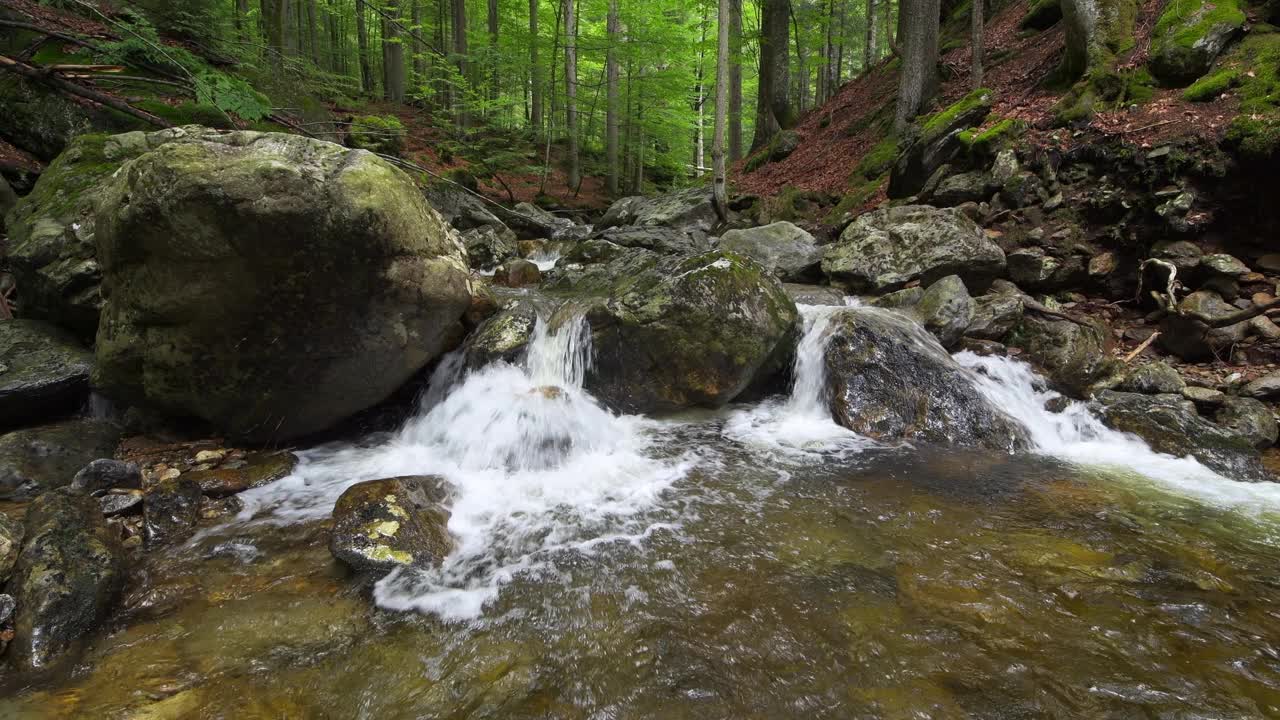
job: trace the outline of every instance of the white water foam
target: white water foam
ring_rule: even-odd
[[[1108,428],[1081,403],[1073,402],[1057,414],[1046,409],[1046,402],[1061,396],[1046,387],[1043,379],[1026,363],[1013,359],[962,352],[955,355],[956,361],[973,371],[974,384],[989,400],[1026,427],[1035,451],[1079,465],[1117,469],[1149,478],[1160,487],[1216,505],[1254,513],[1280,511],[1280,483],[1253,483],[1236,481],[1217,474],[1189,456],[1181,458],[1155,452],[1139,437]]]

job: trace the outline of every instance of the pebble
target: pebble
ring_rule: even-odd
[[[202,450],[197,453],[194,459],[196,463],[215,463],[224,459],[227,454],[227,450]]]

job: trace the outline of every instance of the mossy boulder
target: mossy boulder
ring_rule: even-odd
[[[826,369],[828,394],[834,419],[845,427],[866,436],[887,441],[903,440],[933,444],[978,447],[1007,452],[1028,446],[1024,428],[979,393],[965,371],[929,333],[903,313],[876,308],[849,308],[840,310],[831,322],[823,357]]]
[[[77,138],[42,173],[31,193],[21,199],[8,216],[6,223],[9,233],[9,261],[15,276],[19,299],[25,317],[44,320],[69,330],[86,344],[92,342],[97,330],[102,303],[100,290],[101,274],[95,243],[96,209],[107,179],[126,161],[148,150],[145,134],[136,132],[117,136],[83,135]]]
[[[919,193],[937,170],[954,159],[966,147],[961,135],[967,129],[981,124],[990,112],[995,98],[993,91],[984,88],[973,91],[949,107],[922,120],[917,134],[906,146],[894,163],[887,191],[889,198],[905,198]]]
[[[28,424],[77,409],[88,399],[92,354],[66,332],[38,320],[15,319],[0,323],[0,427]]]
[[[347,138],[350,147],[395,156],[400,154],[403,150],[406,131],[402,123],[394,116],[365,115],[355,117],[352,121]]]
[[[361,482],[351,486],[337,500],[333,512],[333,527],[329,544],[332,555],[354,570],[366,572],[386,572],[399,567],[426,567],[440,563],[453,548],[454,543],[447,529],[449,513],[444,504],[448,492],[442,479],[434,476],[411,476]]]
[[[112,423],[95,420],[69,420],[55,423],[13,431],[0,436],[0,500],[30,500],[51,489],[69,485],[80,469],[96,459],[113,456],[121,435],[120,429]]]
[[[0,74],[0,127],[6,140],[46,161],[54,158],[68,147],[75,137],[87,133],[107,131],[122,131],[136,126],[139,121],[127,115],[70,98],[40,83],[32,81],[12,73]]]
[[[1238,34],[1246,21],[1246,16],[1235,0],[1178,0],[1167,5],[1154,29],[1148,65],[1153,75],[1163,84],[1171,86],[1183,86],[1206,74],[1218,56],[1232,39]]]
[[[129,162],[108,182],[98,209],[96,238],[106,301],[97,337],[94,385],[114,400],[176,416],[199,418],[222,432],[254,441],[280,440],[315,432],[381,401],[460,339],[460,319],[471,300],[464,248],[406,174],[371,154],[300,136],[252,132],[215,133],[198,127],[159,132],[153,149]]]
[[[21,671],[45,671],[73,660],[87,638],[105,618],[124,580],[124,559],[118,540],[118,531],[107,524],[96,499],[64,488],[44,494],[29,506],[25,521],[25,537],[11,582],[18,608],[14,639],[9,654],[14,666]]]
[[[1222,62],[1225,70],[1235,70],[1236,74],[1233,84],[1237,86],[1240,100],[1239,113],[1228,128],[1226,139],[1229,145],[1242,158],[1254,166],[1269,168],[1280,159],[1280,31],[1255,26],[1246,38]]]
[[[565,323],[574,313],[583,312],[591,328],[595,358],[585,377],[584,387],[615,410],[634,412],[672,411],[692,407],[720,407],[733,400],[758,378],[775,374],[785,367],[798,326],[798,310],[777,279],[754,261],[728,252],[714,251],[686,256],[624,256],[611,274],[616,279],[612,284],[578,283],[575,293],[592,292],[595,297],[576,297],[553,317],[553,326]]]
[[[1083,398],[1089,396],[1096,385],[1119,372],[1119,363],[1108,353],[1113,341],[1107,327],[1099,321],[1084,324],[1027,313],[1010,334],[1007,343],[1025,350],[1025,358],[1039,366],[1059,390],[1072,397]]]
[[[1245,397],[1226,396],[1215,412],[1214,421],[1226,429],[1240,436],[1259,450],[1264,450],[1274,445],[1280,435],[1280,428],[1272,411],[1267,405],[1257,399]]]
[[[759,227],[727,231],[722,234],[718,247],[722,250],[739,254],[750,258],[786,282],[803,282],[817,279],[823,252],[811,234],[789,222],[780,221]]]
[[[953,348],[967,330],[974,317],[975,305],[962,280],[957,275],[949,275],[935,282],[928,287],[914,306],[913,313],[919,317],[924,327],[946,348]]]
[[[711,203],[711,192],[706,188],[691,188],[655,196],[632,196],[623,198],[613,203],[595,226],[599,229],[628,225],[661,226],[693,232],[709,232],[716,222],[716,215]]]

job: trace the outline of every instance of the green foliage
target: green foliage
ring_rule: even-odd
[[[955,103],[941,111],[930,116],[923,121],[921,129],[921,137],[927,140],[946,130],[962,116],[984,105],[990,106],[994,93],[990,89],[980,88],[972,91]]]
[[[162,118],[174,125],[201,125],[215,128],[230,129],[234,127],[224,112],[212,105],[196,102],[186,102],[176,105],[172,105],[161,100],[152,98],[133,102],[135,107]]]
[[[1235,0],[1171,0],[1158,20],[1153,34],[1156,53],[1164,43],[1172,43],[1181,47],[1190,48],[1214,26],[1221,24],[1239,27],[1245,22],[1246,17]]]
[[[399,119],[393,116],[365,115],[354,118],[348,136],[349,146],[387,155],[399,155],[403,148],[405,136],[405,129]]]
[[[226,113],[233,113],[243,119],[251,122],[263,119],[271,113],[271,103],[266,96],[254,90],[244,79],[213,70],[208,70],[195,76],[195,89],[198,102]]]
[[[132,11],[125,11],[115,29],[120,39],[97,43],[97,60],[102,63],[139,67],[150,67],[181,75],[185,75],[208,66],[205,62],[184,48],[164,44],[156,28],[147,18]]]
[[[1280,33],[1254,30],[1225,60],[1223,72],[1234,69],[1240,98],[1240,113],[1228,128],[1227,138],[1246,158],[1262,162],[1273,162],[1280,159]]]
[[[1236,85],[1239,79],[1239,72],[1231,68],[1227,68],[1202,77],[1186,89],[1182,95],[1183,99],[1192,102],[1208,102],[1215,99]]]
[[[966,144],[973,155],[983,157],[991,157],[1007,146],[1026,129],[1027,125],[1023,121],[1011,118],[1002,118],[986,130],[973,129],[961,134],[961,140]]]

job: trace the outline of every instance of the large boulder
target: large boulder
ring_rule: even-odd
[[[104,619],[124,580],[124,560],[118,541],[118,531],[108,525],[95,498],[65,489],[45,493],[29,507],[25,520],[26,534],[10,585],[17,601],[18,611],[10,657],[17,668],[26,671],[42,671],[71,659],[86,638]]]
[[[0,427],[31,423],[79,408],[87,400],[92,356],[76,339],[66,332],[40,321],[18,319],[0,322]]]
[[[78,472],[93,460],[113,456],[121,435],[120,429],[112,423],[94,420],[69,420],[52,424],[13,431],[0,436],[0,500],[30,500],[51,489],[70,484]]]
[[[705,188],[691,188],[655,196],[633,196],[622,198],[611,205],[596,226],[600,229],[625,225],[661,226],[689,231],[709,232],[718,220],[711,202],[711,192]]]
[[[1260,451],[1275,445],[1280,432],[1275,416],[1265,404],[1253,398],[1228,396],[1223,399],[1221,406],[1217,408],[1214,419],[1218,424],[1242,437]]]
[[[816,280],[823,252],[811,234],[789,222],[781,221],[749,229],[727,231],[721,235],[718,247],[722,250],[739,254],[752,259],[785,282],[802,282]]]
[[[661,253],[672,254],[685,254],[704,251],[710,247],[703,232],[691,233],[681,229],[659,226],[617,226],[602,229],[593,233],[592,238],[606,241],[615,245],[631,248],[641,248]]]
[[[1190,83],[1208,72],[1220,53],[1241,30],[1247,19],[1236,0],[1183,0],[1166,6],[1154,29],[1148,63],[1151,73],[1165,85],[1182,86]]]
[[[463,232],[461,236],[466,248],[470,266],[475,269],[493,269],[504,260],[518,255],[516,237],[509,230],[488,225],[483,225]]]
[[[165,141],[127,164],[109,182],[98,210],[97,237],[106,301],[97,340],[94,384],[112,398],[174,415],[200,418],[222,432],[256,441],[280,440],[315,432],[379,402],[455,343],[461,334],[460,319],[471,300],[464,249],[406,174],[372,154],[301,136],[251,132],[217,133],[193,127],[155,133]]]
[[[1180,396],[1157,395],[1104,391],[1098,394],[1097,409],[1102,421],[1112,428],[1139,436],[1158,452],[1179,456],[1191,455],[1205,466],[1233,480],[1250,481],[1265,481],[1273,479],[1263,466],[1258,452],[1249,440],[1238,434],[1198,416],[1193,407]]]
[[[536,303],[526,298],[522,298],[509,303],[483,322],[467,338],[462,347],[463,366],[470,370],[477,370],[493,362],[504,361],[510,364],[517,364],[522,359],[537,322],[540,312]]]
[[[1021,348],[1026,352],[1025,357],[1040,367],[1059,390],[1070,396],[1080,398],[1087,397],[1094,386],[1119,371],[1119,363],[1108,353],[1113,339],[1105,325],[1097,321],[1084,325],[1065,320],[1027,313],[1010,334],[1008,344]]]
[[[590,325],[595,356],[583,386],[614,409],[630,412],[670,411],[694,406],[719,407],[733,400],[757,378],[783,369],[789,356],[789,343],[798,329],[798,311],[775,277],[750,260],[730,253],[715,251],[689,256],[625,256],[617,260],[628,270],[614,269],[615,284],[602,288],[587,282],[578,287],[604,291],[593,297],[574,300],[556,314],[552,324],[561,324],[574,314],[582,311]]]
[[[956,157],[965,146],[960,134],[966,129],[980,125],[990,112],[994,102],[994,93],[986,89],[979,89],[970,93],[956,103],[939,112],[924,119],[917,134],[898,157],[891,171],[887,193],[890,198],[905,198],[919,193],[936,171]]]
[[[1118,385],[1116,389],[1120,391],[1149,394],[1180,394],[1187,385],[1177,370],[1162,361],[1153,361],[1142,365],[1129,372]]]
[[[974,317],[976,305],[959,276],[951,275],[938,280],[927,288],[913,308],[914,313],[920,318],[925,329],[934,335],[945,348],[953,348],[965,333]]]
[[[19,299],[24,317],[45,320],[70,331],[84,344],[92,343],[97,330],[102,302],[100,290],[101,274],[95,245],[96,208],[108,177],[117,170],[122,162],[147,151],[147,137],[141,131],[117,136],[85,135],[78,137],[41,175],[32,192],[20,200],[7,218],[9,262],[15,276]]]
[[[447,528],[449,513],[443,505],[448,495],[442,479],[434,476],[412,476],[360,482],[346,489],[336,502],[333,512],[333,526],[329,545],[332,555],[356,571],[386,572],[398,567],[438,565],[454,546]]]
[[[881,293],[899,288],[914,279],[928,285],[948,275],[958,275],[971,290],[984,291],[1005,269],[1005,255],[968,216],[954,208],[942,209],[918,205],[909,205],[875,210],[859,217],[844,230],[836,242],[828,246],[821,264],[822,270],[832,282],[854,292]]]
[[[862,307],[840,310],[830,324],[824,356],[831,409],[837,422],[860,434],[887,441],[905,440],[935,444],[968,446],[1010,451],[1028,446],[1024,428],[981,395],[965,371],[932,336],[910,318],[895,311]]]
[[[1021,295],[1016,293],[997,293],[993,292],[974,299],[973,318],[965,332],[966,336],[982,340],[998,341],[1004,338],[1018,323],[1022,319],[1024,312],[1024,302]]]
[[[1244,340],[1249,335],[1250,323],[1245,321],[1218,328],[1210,328],[1198,319],[1182,314],[1170,314],[1161,320],[1158,342],[1161,348],[1187,361],[1196,362],[1210,359],[1229,352],[1234,345]],[[1192,313],[1213,320],[1223,319],[1240,310],[1224,300],[1218,293],[1206,290],[1199,290],[1188,295],[1179,302],[1179,313]]]

